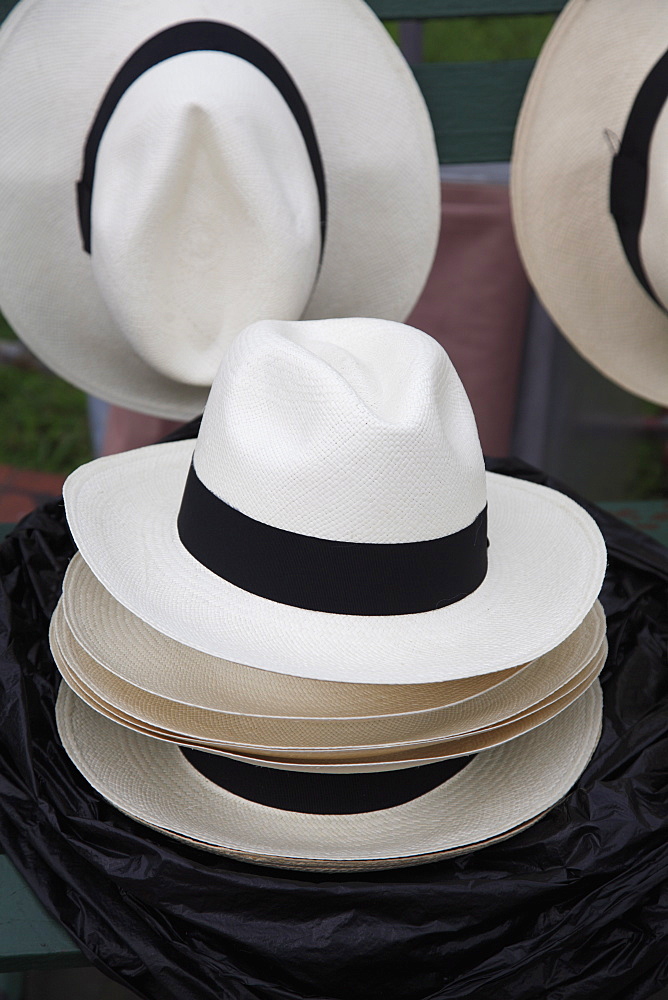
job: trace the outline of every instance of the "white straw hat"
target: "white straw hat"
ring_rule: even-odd
[[[279,868],[287,868],[294,870],[328,872],[336,871],[363,872],[427,864],[477,851],[504,841],[519,834],[540,820],[546,813],[542,813],[528,821],[498,836],[454,849],[398,858],[388,858],[377,861],[346,862],[326,861],[322,859],[310,860],[273,858],[225,849],[225,855],[242,861]],[[126,811],[127,815],[146,826],[189,846],[214,853],[221,854],[220,848],[176,833],[146,822]]]
[[[0,307],[25,343],[52,369],[89,392],[120,405],[180,420],[200,413],[221,358],[233,335],[253,320],[315,318],[362,313],[403,320],[422,290],[435,250],[440,213],[438,164],[429,116],[413,76],[383,26],[361,0],[142,0],[129,4],[84,0],[21,0],[0,31]]]
[[[86,686],[58,655],[60,673],[68,685],[80,699],[100,714],[133,731],[163,741],[264,766],[293,770],[328,773],[361,773],[417,766],[471,754],[497,746],[521,736],[551,720],[577,700],[596,680],[605,664],[606,652],[603,648],[590,663],[559,691],[520,715],[477,731],[436,739],[358,747],[268,747],[217,741],[164,730],[138,720],[108,704]]]
[[[71,687],[73,680],[105,706],[132,721],[160,731],[205,742],[244,746],[248,749],[309,748],[362,748],[432,742],[501,725],[547,706],[574,689],[596,660],[602,665],[606,656],[605,619],[599,602],[573,635],[551,653],[546,654],[497,687],[457,705],[423,711],[407,711],[395,715],[352,719],[246,716],[191,707],[159,697],[122,680],[89,657],[76,641],[64,617],[61,604],[55,609],[50,628],[51,648],[58,667]]]
[[[60,607],[74,640],[93,660],[125,682],[171,701],[212,711],[271,717],[366,718],[443,707],[463,702],[495,687],[522,669],[524,664],[490,674],[430,684],[370,684],[322,681],[263,670],[210,655],[173,640],[152,628],[114,599],[94,575],[78,552],[66,570]]]
[[[473,413],[460,381],[444,350],[426,334],[392,322],[359,318],[297,323],[267,321],[252,325],[235,339],[214,382],[194,451],[192,441],[168,443],[100,459],[78,469],[65,481],[64,494],[68,521],[78,548],[94,574],[119,602],[162,634],[209,654],[267,670],[318,679],[362,683],[431,683],[504,670],[542,655],[572,634],[591,608],[601,586],[606,562],[605,544],[595,522],[579,505],[555,490],[505,476],[485,474]]]
[[[419,856],[475,844],[508,831],[534,818],[556,803],[581,775],[598,741],[601,723],[601,694],[597,682],[564,712],[531,733],[468,760],[375,775],[306,775],[253,767],[215,755],[194,753],[132,732],[91,710],[63,684],[57,701],[57,723],[64,748],[84,777],[110,802],[136,819],[234,854],[268,863],[320,860],[349,864]]]
[[[632,392],[663,405],[668,405],[668,263],[664,243],[668,206],[667,162],[668,158],[668,8],[654,0],[571,0],[555,23],[535,67],[518,121],[513,152],[511,195],[518,246],[533,284],[558,326],[580,352],[604,374]]]

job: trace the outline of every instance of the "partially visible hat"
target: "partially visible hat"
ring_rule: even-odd
[[[207,654],[163,635],[120,604],[97,579],[78,552],[73,558],[65,575],[59,610],[74,641],[91,659],[125,683],[173,702],[214,712],[236,713],[245,716],[355,718],[388,716],[409,711],[422,711],[460,704],[492,689],[523,669],[523,664],[493,673],[428,684],[337,683],[265,670]],[[598,625],[592,632],[592,652],[599,639]]]
[[[537,61],[518,120],[512,158],[511,191],[514,223],[521,256],[538,294],[560,329],[583,356],[605,375],[633,393],[668,406],[668,258],[664,249],[668,214],[668,8],[651,0],[571,0],[555,23]]]
[[[367,774],[327,775],[280,771],[172,745],[130,731],[89,708],[63,683],[57,702],[59,735],[70,758],[92,786],[123,812],[166,833],[174,832],[221,853],[260,863],[317,870],[336,868],[343,870],[411,863],[421,856],[434,861],[439,852],[474,847],[539,817],[565,794],[581,774],[598,742],[601,723],[601,689],[597,682],[567,709],[539,728],[504,745],[472,756],[439,762],[431,766]]]
[[[521,720],[527,731],[534,723],[533,715],[574,691],[587,676],[591,682],[604,663],[607,651],[604,614],[598,602],[575,633],[556,648],[484,693],[459,704],[419,711],[411,710],[412,689],[421,685],[398,685],[396,714],[352,718],[306,717],[299,715],[296,701],[292,716],[249,715],[197,708],[151,694],[140,686],[129,684],[93,660],[78,644],[65,619],[60,603],[51,621],[50,642],[57,665],[68,683],[90,704],[113,717],[146,727],[147,732],[172,734],[176,739],[238,747],[262,754],[262,750],[356,748],[419,746],[483,730],[494,743],[494,729]],[[123,644],[123,657],[134,660],[134,651],[130,643]],[[319,682],[335,695],[339,684]],[[318,711],[328,712],[326,692]],[[284,676],[263,672],[264,677],[279,680]],[[192,665],[185,659],[179,669],[189,671]],[[238,671],[255,669],[236,666]]]
[[[190,735],[155,727],[111,706],[91,691],[69,667],[56,649],[56,660],[64,680],[76,695],[95,711],[125,728],[158,740],[192,748],[265,767],[317,773],[361,773],[421,766],[486,750],[513,740],[543,725],[566,709],[583,695],[594,683],[604,666],[607,649],[601,649],[594,659],[553,697],[517,716],[475,731],[422,741],[347,747],[285,747],[285,737],[277,739],[278,746],[267,747],[197,738]],[[317,723],[302,726],[307,734],[318,730]],[[249,720],[248,735],[253,733],[255,720]],[[284,721],[275,728],[286,728]]]
[[[21,0],[0,31],[0,308],[25,342],[49,367],[85,390],[119,405],[174,419],[187,419],[201,411],[216,370],[234,334],[254,320],[313,318],[358,314],[404,319],[418,297],[434,256],[439,220],[438,164],[428,112],[411,72],[384,28],[362,0],[262,0],[143,0],[129,5],[95,0]]]
[[[225,855],[243,861],[264,865],[271,864],[271,867],[323,872],[332,871],[363,872],[426,864],[480,850],[504,841],[519,834],[542,818],[542,814],[501,834],[466,846],[425,854],[383,859],[379,861],[346,862],[344,867],[339,862],[320,859],[310,859],[303,861],[296,859],[285,860],[281,858],[268,859],[266,856],[237,852],[229,848],[225,850]],[[174,831],[168,831],[126,813],[139,822],[186,845],[214,853],[221,853],[219,847],[187,837]]]
[[[553,489],[485,472],[474,417],[460,380],[441,346],[419,330],[386,321],[357,318],[295,323],[267,321],[252,325],[235,339],[213,384],[194,451],[190,440],[163,444],[96,460],[74,471],[63,488],[68,522],[84,561],[113,598],[161,634],[205,653],[269,671],[322,680],[370,684],[410,684],[448,681],[516,667],[553,649],[580,625],[598,596],[606,564],[605,546],[596,523],[578,504]]]

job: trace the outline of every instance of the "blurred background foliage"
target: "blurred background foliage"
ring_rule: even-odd
[[[47,371],[31,370],[0,363],[0,463],[40,471],[66,474],[92,457],[88,428],[86,399],[84,393]],[[0,339],[7,341],[16,338],[0,315]]]

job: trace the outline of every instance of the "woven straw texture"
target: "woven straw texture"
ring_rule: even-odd
[[[345,871],[350,872],[362,872],[389,869],[433,863],[446,858],[451,858],[474,852],[513,837],[540,820],[546,813],[540,814],[532,819],[498,836],[459,848],[406,857],[366,860],[355,863],[351,861],[344,862],[304,859],[287,859],[243,852],[209,844],[189,838],[170,830],[163,829],[140,819],[123,810],[128,815],[147,826],[187,845],[255,864],[300,871],[327,872]]]
[[[270,718],[206,711],[163,699],[125,682],[90,658],[77,643],[68,627],[59,604],[52,618],[50,633],[51,648],[57,663],[67,680],[72,674],[81,687],[120,715],[160,731],[193,738],[204,742],[244,745],[248,748],[363,748],[433,741],[493,727],[541,708],[568,693],[595,662],[603,663],[607,650],[604,637],[605,620],[600,606],[595,606],[578,630],[556,650],[534,662],[507,681],[478,697],[448,708],[358,720],[287,718]],[[130,648],[125,655],[132,656]]]
[[[192,747],[250,762],[290,770],[317,771],[336,773],[349,773],[393,769],[399,766],[409,767],[479,752],[509,741],[534,729],[553,718],[577,700],[596,680],[605,662],[604,651],[554,698],[541,707],[535,707],[525,715],[490,728],[463,735],[411,744],[377,745],[371,747],[303,749],[299,748],[251,747],[225,742],[203,740],[161,729],[145,724],[110,706],[96,695],[60,660],[60,670],[69,687],[91,708],[122,726],[136,732],[165,742]]]
[[[164,635],[209,654],[270,671],[324,680],[360,683],[434,683],[514,668],[553,649],[578,627],[599,593],[606,562],[605,546],[594,520],[577,504],[556,490],[484,472],[474,418],[457,374],[442,349],[421,331],[380,320],[335,320],[316,323],[257,323],[243,332],[225,358],[211,392],[193,461],[206,487],[248,516],[278,528],[320,538],[370,543],[413,542],[448,535],[471,523],[488,502],[489,571],[477,591],[447,607],[424,613],[373,617],[314,612],[264,599],[236,587],[202,566],[180,543],[176,522],[193,450],[190,441],[163,444],[97,460],[74,471],[63,488],[68,522],[85,562],[118,602]]]
[[[522,665],[490,674],[431,684],[365,684],[321,681],[258,669],[203,653],[161,634],[125,608],[104,588],[78,552],[71,561],[64,578],[61,610],[75,641],[92,659],[127,683],[168,700],[208,710],[248,716],[257,715],[267,717],[365,718],[414,711],[422,711],[461,703],[495,687],[522,669]]]
[[[125,407],[176,419],[187,419],[202,411],[214,369],[232,336],[252,319],[370,315],[402,320],[414,305],[431,266],[438,232],[440,200],[437,157],[428,113],[415,79],[384,28],[362,0],[263,0],[143,0],[129,5],[92,0],[22,0],[0,30],[0,130],[4,138],[0,166],[0,307],[20,336],[49,367],[87,391]],[[93,258],[82,250],[74,198],[85,140],[106,87],[131,53],[149,38],[173,24],[192,20],[223,21],[262,41],[288,69],[309,110],[323,159],[328,205],[326,245],[319,270],[319,211],[304,141],[284,101],[258,70],[235,57],[212,52],[187,53],[150,69],[122,96],[100,145],[93,195]]]
[[[57,717],[60,736],[67,753],[87,780],[114,805],[149,823],[205,843],[257,855],[349,861],[427,854],[475,843],[511,830],[549,808],[571,787],[590,759],[600,734],[602,704],[599,684],[595,684],[584,696],[550,722],[523,737],[476,756],[462,771],[433,791],[400,806],[372,813],[338,816],[307,815],[269,808],[240,798],[209,782],[188,764],[177,747],[133,733],[91,710],[63,684],[58,698]]]
[[[571,0],[553,27],[538,60],[524,100],[515,135],[511,191],[515,229],[521,255],[536,290],[560,329],[580,352],[605,375],[632,392],[666,406],[668,400],[668,318],[639,284],[625,257],[609,206],[611,163],[641,83],[668,46],[668,8],[656,0]],[[657,122],[650,152],[648,193],[640,242],[643,260],[651,283],[668,304],[668,274],[664,242],[667,196],[668,114],[665,108]]]

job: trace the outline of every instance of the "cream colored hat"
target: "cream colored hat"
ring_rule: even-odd
[[[129,731],[91,709],[62,684],[56,711],[60,736],[67,753],[86,779],[110,802],[139,821],[208,845],[212,849],[262,863],[306,867],[335,861],[343,870],[361,863],[404,860],[477,844],[527,823],[556,803],[581,775],[598,741],[601,723],[601,691],[597,683],[567,709],[541,727],[502,746],[458,761],[380,774],[327,776],[280,772],[213,755],[193,752]]]
[[[349,747],[267,747],[198,738],[171,730],[167,731],[143,722],[108,704],[79,679],[56,651],[56,657],[62,676],[72,690],[91,708],[122,726],[155,739],[222,755],[256,764],[294,770],[339,773],[368,772],[416,766],[479,752],[512,740],[542,725],[570,706],[594,683],[605,663],[605,654],[602,650],[592,661],[559,691],[520,715],[477,731],[440,739]],[[317,726],[302,723],[297,737],[302,743],[317,740]],[[249,725],[246,739],[253,738],[254,728]]]
[[[526,823],[520,825],[501,835],[455,849],[399,858],[388,858],[377,861],[347,862],[326,861],[322,859],[302,861],[295,859],[272,858],[269,862],[266,856],[256,855],[225,849],[225,855],[243,861],[280,868],[288,868],[292,870],[321,871],[362,871],[383,870],[400,867],[421,865],[474,852],[504,841],[519,834],[542,818],[543,813]],[[220,848],[144,822],[145,825],[186,845],[214,853],[221,853]],[[144,821],[126,813],[139,822]]]
[[[116,601],[96,578],[78,552],[72,560],[65,575],[60,610],[75,643],[93,660],[124,682],[170,701],[215,712],[273,718],[366,718],[422,711],[458,704],[494,688],[522,669],[523,665],[488,674],[431,684],[370,684],[322,681],[263,670],[206,654],[162,635]]]
[[[651,0],[571,0],[555,23],[538,60],[524,100],[515,136],[511,191],[516,234],[522,258],[539,295],[558,326],[580,352],[604,374],[632,392],[663,405],[668,405],[668,266],[664,243],[668,207],[667,162],[668,152],[668,8]]]
[[[143,0],[130,4],[82,0],[21,0],[0,31],[0,307],[19,335],[49,367],[80,387],[114,403],[166,417],[186,420],[201,411],[219,363],[233,336],[253,320],[313,318],[359,314],[404,319],[418,297],[434,256],[440,213],[438,166],[430,120],[416,82],[389,35],[362,0]]]
[[[155,730],[203,742],[242,746],[250,750],[357,748],[368,749],[377,746],[393,746],[433,742],[479,730],[488,730],[547,706],[571,691],[596,663],[602,666],[607,652],[603,611],[598,602],[576,631],[555,650],[543,656],[491,690],[457,705],[411,712],[409,700],[397,714],[363,718],[274,717],[210,711],[185,705],[159,697],[124,681],[92,659],[76,641],[64,617],[60,603],[53,616],[50,631],[51,648],[58,667],[70,686],[78,681],[81,696],[90,703],[91,695],[108,709]],[[127,645],[126,656],[132,658],[132,649]],[[398,685],[409,698],[407,686]],[[266,672],[268,678],[283,677]],[[327,710],[326,700],[320,710]]]
[[[360,683],[432,683],[505,670],[552,650],[578,627],[596,599],[606,567],[605,545],[595,522],[579,505],[555,490],[504,476],[485,473],[474,418],[459,378],[441,346],[419,330],[386,321],[358,318],[296,323],[266,321],[252,325],[235,339],[215,380],[194,450],[192,441],[163,444],[97,460],[73,472],[63,487],[67,516],[75,541],[90,569],[117,601],[162,634],[209,654],[270,671],[324,680]]]

